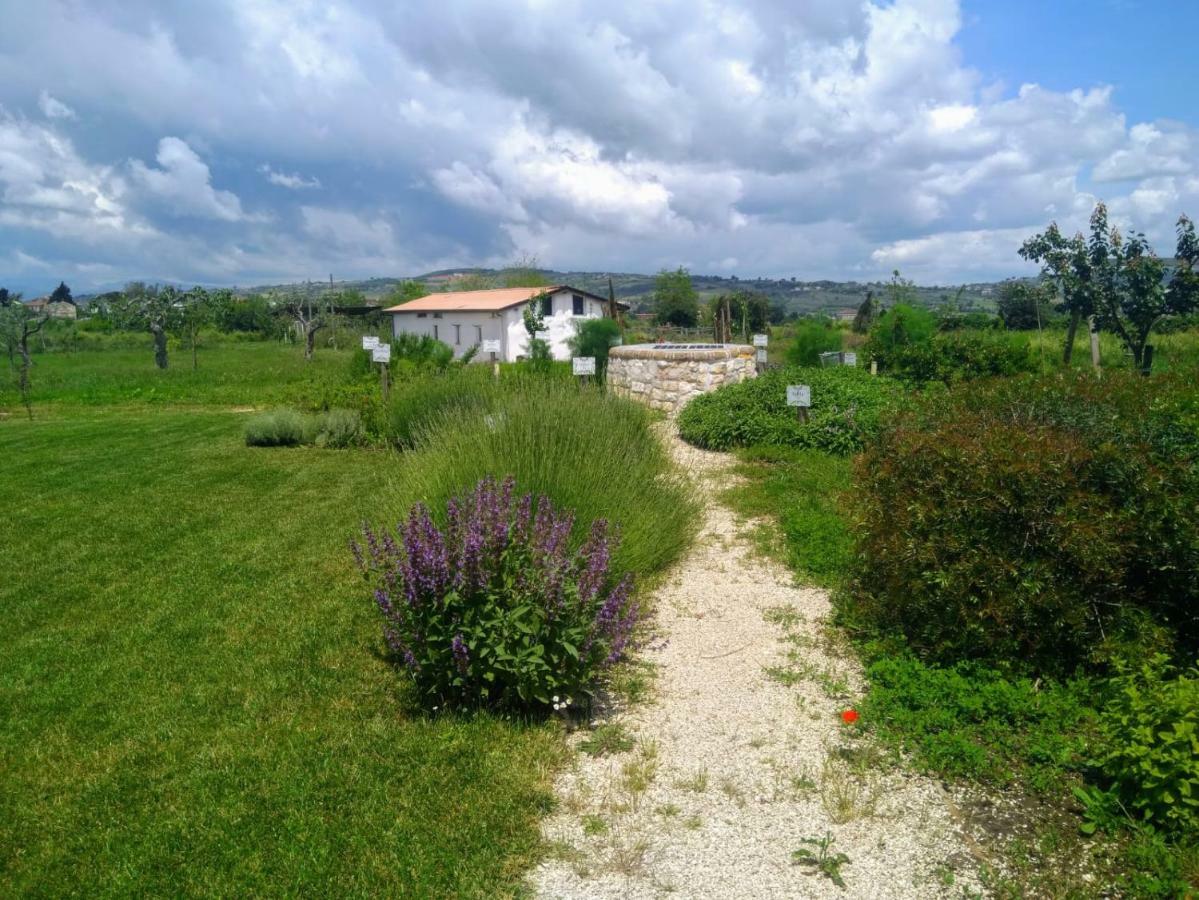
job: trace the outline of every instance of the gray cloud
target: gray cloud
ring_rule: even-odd
[[[96,284],[138,277],[242,283],[266,278],[402,274],[442,265],[497,264],[527,250],[556,267],[640,269],[689,264],[698,269],[818,277],[869,277],[900,268],[926,281],[1000,276],[1021,270],[1019,237],[1057,217],[1065,228],[1078,228],[1101,193],[1121,224],[1136,224],[1167,250],[1174,214],[1199,207],[1199,147],[1193,126],[1176,122],[1128,122],[1107,88],[1087,84],[1063,93],[1028,84],[1008,93],[983,83],[954,45],[961,15],[956,0],[715,2],[529,4],[480,0],[396,4],[373,0],[310,5],[264,0],[191,6],[93,0],[29,5],[0,0],[0,36],[0,67],[0,244],[0,281],[74,273]]]

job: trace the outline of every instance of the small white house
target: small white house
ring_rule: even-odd
[[[488,340],[499,340],[500,348],[499,361],[514,362],[528,355],[528,338],[522,311],[531,300],[537,302],[543,317],[546,340],[555,359],[566,360],[571,357],[567,341],[576,334],[575,322],[585,319],[608,316],[608,301],[600,296],[566,285],[535,288],[515,288],[437,293],[384,310],[393,316],[393,335],[408,333],[430,336],[449,345],[457,357]],[[481,352],[475,358],[479,361],[490,361],[490,354]],[[617,303],[624,310],[628,304]]]

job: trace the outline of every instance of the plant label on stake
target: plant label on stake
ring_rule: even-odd
[[[809,385],[788,385],[787,390],[787,405],[797,407],[799,420],[806,423],[808,419],[808,410],[811,405],[811,390]]]
[[[380,346],[380,339],[376,336],[370,336],[364,335],[362,338],[362,350],[371,351]]]
[[[595,357],[576,357],[572,359],[572,366],[573,374],[577,376],[591,376],[595,374]]]
[[[492,353],[497,353],[501,352],[501,342],[497,339],[487,339],[482,342],[482,348],[483,352]]]
[[[755,334],[752,339],[753,347],[764,348],[768,346],[768,335],[764,334]]]
[[[851,351],[843,353],[843,364],[846,366],[850,366],[857,367],[857,353]]]
[[[389,394],[389,364],[391,356],[391,344],[382,344],[374,347],[371,351],[372,357],[372,361],[380,364],[381,395],[385,405],[387,403]]]
[[[756,352],[756,360],[757,364],[762,365],[766,364],[768,360],[768,355],[767,350],[763,347],[759,347]]]

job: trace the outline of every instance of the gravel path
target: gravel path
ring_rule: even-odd
[[[656,668],[651,700],[605,718],[602,732],[627,734],[624,751],[593,756],[582,752],[556,785],[562,804],[543,827],[554,853],[531,877],[538,894],[547,898],[624,898],[961,897],[964,886],[977,891],[973,859],[951,820],[949,795],[934,781],[877,765],[869,744],[856,738],[838,717],[860,686],[860,673],[823,625],[830,606],[825,591],[795,587],[783,566],[754,556],[729,509],[709,499],[699,541],[656,594],[658,625],[666,645],[644,655]],[[692,449],[671,435],[671,449],[709,498],[728,482],[729,456]],[[833,837],[829,852],[849,857],[839,870],[846,887],[790,859],[804,838]],[[595,740],[595,733],[580,729],[572,741]]]

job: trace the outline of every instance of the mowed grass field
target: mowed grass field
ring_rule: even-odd
[[[60,402],[35,407],[33,422],[13,408],[0,422],[0,542],[5,567],[0,597],[0,896],[199,895],[378,895],[411,897],[502,896],[520,892],[520,878],[539,848],[537,821],[551,801],[550,779],[562,756],[557,729],[485,716],[425,718],[409,710],[395,672],[379,658],[379,626],[345,544],[359,522],[385,515],[384,485],[402,471],[403,459],[386,452],[246,448],[241,437],[245,416],[222,405],[281,399],[345,361],[332,353],[305,372],[296,347],[240,345],[202,353],[197,376],[179,354],[170,373],[155,373],[149,355],[126,359],[124,351],[39,356],[35,376]],[[174,403],[109,405],[129,388],[150,389]]]

